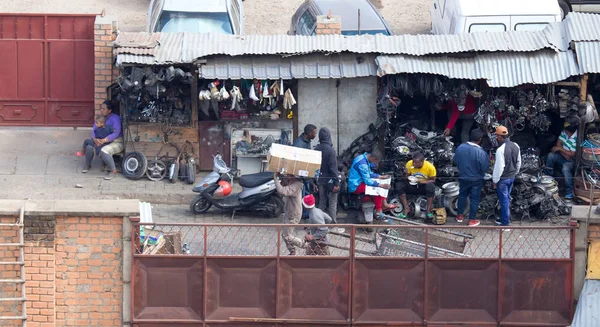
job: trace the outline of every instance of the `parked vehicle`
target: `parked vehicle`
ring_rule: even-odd
[[[453,34],[483,32],[528,31],[542,30],[550,23],[559,22],[564,18],[557,0],[505,0],[501,1],[485,0],[434,0],[431,8],[432,28],[432,34]]]
[[[239,185],[243,188],[240,193],[230,194],[232,187],[233,177],[236,172],[227,166],[219,153],[213,158],[214,166],[213,171],[199,182],[193,189],[193,192],[199,193],[190,204],[190,209],[194,214],[203,213],[207,211],[213,206],[219,209],[227,211],[252,212],[259,213],[267,217],[279,217],[283,211],[284,202],[276,190],[272,172],[267,172],[244,175],[239,178]]]
[[[577,12],[596,13],[600,13],[600,0],[558,0],[561,11],[566,14],[571,11]]]
[[[151,0],[148,15],[149,19],[148,26],[148,32],[192,32],[211,33],[230,34],[239,35],[244,33],[244,18],[242,0]]]
[[[373,5],[367,0],[306,0],[297,10],[292,19],[290,28],[288,32],[289,35],[315,35],[317,16],[322,15],[327,15],[331,9],[332,14],[341,17],[342,27],[342,35],[375,34],[392,35],[394,34],[391,28]],[[360,25],[359,20],[358,10],[360,10]]]

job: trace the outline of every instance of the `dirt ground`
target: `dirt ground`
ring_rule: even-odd
[[[9,1],[0,1],[0,12],[59,13],[86,13],[99,14],[105,7],[108,16],[117,18],[121,31],[141,31],[146,29],[146,14],[150,0],[31,0]],[[285,34],[289,27],[291,17],[297,8],[304,0],[244,0],[246,34]],[[395,34],[429,34],[431,22],[429,12],[432,0],[371,0],[394,30]]]

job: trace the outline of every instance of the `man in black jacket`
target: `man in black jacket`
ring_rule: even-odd
[[[322,152],[322,161],[318,179],[319,201],[319,209],[326,211],[336,225],[337,223],[336,215],[337,211],[337,204],[340,187],[339,175],[336,150],[333,147],[331,134],[329,129],[324,127],[319,130],[318,136],[319,138],[319,143],[316,147],[315,150]]]

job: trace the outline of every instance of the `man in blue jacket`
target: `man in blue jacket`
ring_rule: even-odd
[[[365,153],[355,158],[349,171],[348,184],[348,192],[355,194],[364,194],[367,186],[378,187],[389,189],[391,185],[387,184],[380,184],[380,180],[389,178],[389,176],[381,175],[374,173],[371,169],[371,164],[376,164],[380,162],[383,156],[377,151],[373,151],[370,153]],[[387,210],[391,207],[387,203],[385,198],[380,196],[371,196],[375,205],[376,216],[380,217],[384,209]]]
[[[457,148],[454,159],[459,171],[459,186],[460,188],[458,200],[458,214],[456,218],[459,223],[463,222],[467,196],[470,200],[469,219],[468,227],[478,226],[481,222],[476,219],[481,194],[483,186],[484,176],[487,172],[490,165],[490,161],[488,155],[480,146],[484,134],[480,129],[476,129],[470,132],[470,142],[463,143]]]

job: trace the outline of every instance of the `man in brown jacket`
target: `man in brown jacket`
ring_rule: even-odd
[[[284,212],[285,210],[284,220],[284,224],[299,224],[302,214],[302,195],[303,183],[301,180],[294,176],[289,175],[281,176],[279,172],[274,175],[275,185],[278,193],[282,195],[285,203]],[[295,236],[295,228],[290,227],[282,229],[282,237],[291,255],[296,255],[296,247],[303,248],[305,244],[304,240]],[[280,175],[281,177],[281,183],[279,180]]]

